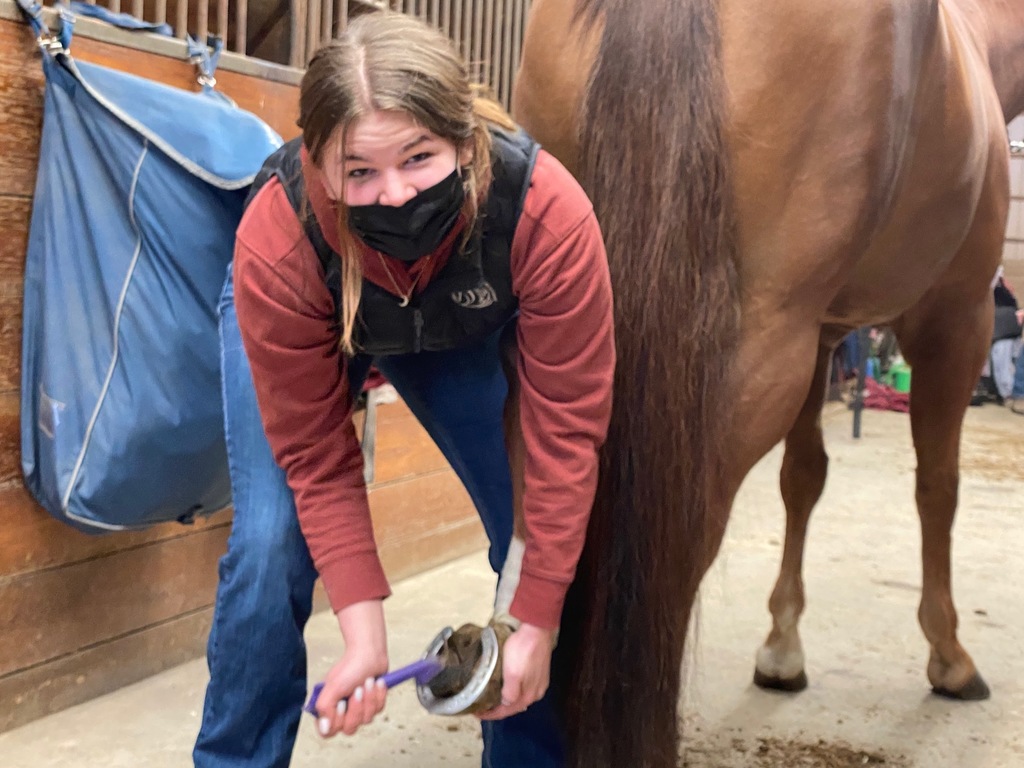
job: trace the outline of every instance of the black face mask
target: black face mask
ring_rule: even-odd
[[[464,202],[465,197],[461,176],[454,170],[450,175],[437,184],[421,192],[400,207],[377,204],[348,207],[348,220],[350,228],[371,248],[406,262],[412,262],[436,250],[455,225]]]

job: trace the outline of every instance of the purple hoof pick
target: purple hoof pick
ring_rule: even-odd
[[[419,685],[425,685],[443,670],[443,664],[435,658],[426,658],[387,673],[380,678],[388,689],[400,683],[410,679],[415,679]],[[323,688],[323,682],[315,684],[308,701],[303,707],[303,711],[316,715],[316,704]]]

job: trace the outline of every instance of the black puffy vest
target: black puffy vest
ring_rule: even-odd
[[[480,340],[501,328],[516,312],[518,303],[512,291],[510,251],[539,147],[525,132],[510,133],[493,128],[492,161],[493,181],[475,233],[461,252],[453,253],[445,267],[407,306],[400,306],[400,299],[364,278],[354,337],[355,349],[373,356],[458,348]],[[319,258],[337,311],[341,304],[340,255],[329,246],[314,215],[304,209],[305,194],[300,155],[301,136],[286,143],[268,158],[255,178],[247,203],[272,178],[277,175]]]

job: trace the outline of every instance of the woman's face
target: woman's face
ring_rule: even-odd
[[[326,146],[321,174],[328,193],[334,200],[342,199],[350,207],[374,204],[401,206],[420,192],[437,184],[453,172],[457,164],[464,165],[471,160],[471,150],[459,151],[454,144],[435,135],[415,122],[408,113],[395,111],[375,111],[353,122],[348,131],[348,141],[342,158],[340,150],[340,134]]]

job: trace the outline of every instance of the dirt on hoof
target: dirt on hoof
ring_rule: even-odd
[[[860,768],[864,766],[884,766],[888,768],[911,768],[912,764],[902,755],[893,755],[878,751],[859,750],[842,743],[830,743],[823,740],[813,743],[794,741],[776,738],[758,738],[754,744],[735,738],[729,748],[720,747],[710,750],[697,746],[689,747],[681,768],[723,768],[727,766],[742,765],[748,768]]]

